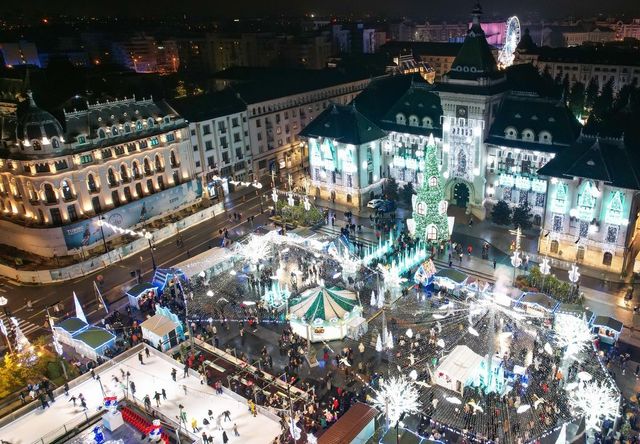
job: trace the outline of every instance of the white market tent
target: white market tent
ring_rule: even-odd
[[[312,341],[323,341],[341,339],[348,335],[351,328],[361,328],[363,322],[362,309],[355,293],[341,288],[319,286],[304,291],[297,302],[290,307],[290,319],[292,328],[295,333]]]
[[[435,374],[437,384],[443,387],[463,395],[464,387],[476,379],[479,375],[480,370],[484,357],[474,352],[468,347],[464,345],[457,345],[451,352],[440,364],[437,368]]]
[[[204,252],[190,258],[175,265],[174,268],[178,269],[183,272],[188,280],[204,271],[207,279],[214,275],[232,268],[234,263],[233,258],[237,255],[226,248],[216,247],[207,250]]]

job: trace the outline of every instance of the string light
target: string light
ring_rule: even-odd
[[[420,409],[419,394],[414,382],[403,376],[393,376],[382,382],[379,390],[374,389],[375,397],[372,403],[384,413],[390,426],[393,427],[398,423],[403,414],[417,413]]]

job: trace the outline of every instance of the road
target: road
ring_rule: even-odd
[[[77,279],[56,284],[33,286],[26,285],[20,286],[12,282],[0,281],[0,295],[8,298],[7,311],[20,320],[21,326],[28,336],[34,337],[47,332],[43,327],[45,319],[45,311],[47,307],[62,302],[66,313],[73,313],[73,292],[75,291],[89,318],[98,321],[104,312],[99,309],[94,290],[94,281],[98,275],[102,275],[104,279],[102,291],[107,303],[111,304],[121,299],[128,288],[132,287],[138,281],[130,274],[137,269],[141,270],[142,281],[151,281],[153,269],[150,251],[146,250],[101,270]],[[262,190],[261,195],[256,196],[254,191],[249,191],[244,198],[237,196],[236,201],[226,200],[225,205],[226,212],[180,232],[183,242],[182,248],[177,246],[175,236],[155,245],[153,254],[158,267],[170,266],[202,252],[214,245],[220,245],[221,238],[218,230],[227,228],[232,238],[245,234],[255,227],[268,222],[267,203],[263,204],[265,211],[261,214],[260,198],[269,192]],[[242,221],[229,221],[229,215],[238,212],[242,214]],[[27,310],[27,300],[32,300],[34,310]],[[248,223],[247,216],[255,215],[255,221]],[[6,319],[4,312],[0,317]]]

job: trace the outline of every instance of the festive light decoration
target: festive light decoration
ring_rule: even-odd
[[[404,376],[393,376],[381,382],[379,390],[374,390],[375,396],[373,402],[374,406],[384,413],[386,417],[389,427],[394,427],[399,421],[403,414],[419,413],[420,408],[419,393],[414,382]]]
[[[394,264],[389,267],[385,267],[383,264],[378,264],[378,269],[382,275],[385,288],[390,289],[396,289],[401,287],[402,283],[408,279],[402,277],[399,268]]]
[[[590,330],[585,320],[581,318],[568,314],[557,313],[555,317],[554,325],[554,329],[556,333],[556,344],[561,348],[565,349],[565,358],[575,358],[578,352],[587,347],[594,339],[594,335]]]
[[[447,212],[447,202],[444,194],[443,179],[439,169],[435,141],[431,134],[427,144],[423,167],[424,175],[423,182],[414,200],[413,211],[413,218],[415,222],[415,231],[414,236],[418,239],[431,242],[443,242],[449,239],[449,232]]]
[[[595,431],[600,430],[600,421],[608,419],[614,420],[619,416],[620,398],[620,394],[616,388],[608,381],[599,382],[597,381],[591,381],[587,382],[583,382],[573,391],[569,392],[569,404],[574,413],[585,417],[585,429]]]

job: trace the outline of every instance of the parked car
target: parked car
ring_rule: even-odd
[[[385,202],[383,199],[373,199],[369,201],[367,205],[368,208],[376,209],[377,208]]]

